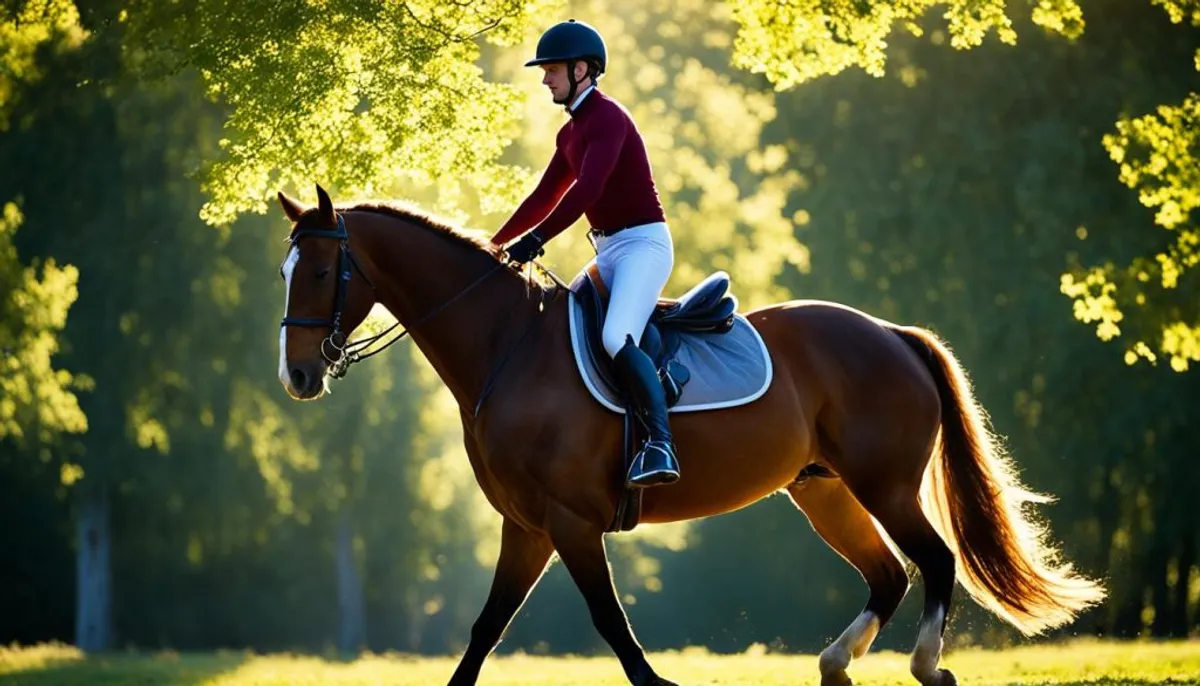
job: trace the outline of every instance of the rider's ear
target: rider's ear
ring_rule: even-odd
[[[327,225],[331,225],[335,223],[334,213],[331,199],[324,189],[318,184],[316,187],[318,195],[319,205],[319,215],[323,224]]]
[[[284,213],[290,221],[294,222],[298,221],[304,210],[297,201],[293,199],[280,190],[278,193],[278,199]]]

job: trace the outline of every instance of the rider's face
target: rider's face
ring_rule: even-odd
[[[544,73],[542,82],[551,92],[554,102],[558,104],[565,104],[569,94],[570,88],[567,65],[563,63],[553,63],[540,65]],[[575,62],[575,75],[578,85],[576,94],[587,88],[591,83],[590,78],[586,76],[587,72],[587,66],[583,61]]]

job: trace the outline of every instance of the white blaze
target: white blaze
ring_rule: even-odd
[[[287,317],[291,283],[294,270],[299,258],[299,251],[298,246],[292,246],[282,266],[282,272],[285,282],[285,299],[284,316]],[[287,363],[287,326],[280,326],[280,359],[278,372],[281,383],[286,387],[291,388],[290,376]]]

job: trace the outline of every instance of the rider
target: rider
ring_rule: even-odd
[[[637,345],[674,266],[673,242],[658,195],[643,139],[627,110],[595,85],[607,66],[607,50],[601,35],[590,25],[572,19],[549,28],[539,39],[535,57],[524,66],[540,66],[544,72],[542,83],[548,87],[556,104],[564,105],[570,118],[557,133],[556,149],[536,188],[491,240],[500,246],[521,235],[506,251],[510,259],[522,264],[543,253],[541,246],[586,214],[600,274],[610,294],[602,337],[605,350],[612,357],[622,385],[631,396],[637,415],[650,437],[636,457],[626,478],[630,486],[644,487],[673,483],[681,476],[669,428],[665,394],[653,362]]]

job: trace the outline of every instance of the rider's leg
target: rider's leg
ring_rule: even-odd
[[[635,457],[627,475],[627,481],[631,486],[646,487],[673,483],[681,477],[670,432],[665,392],[654,365],[648,356],[633,342],[633,337],[629,336],[626,343],[615,358],[615,365],[621,380],[621,384],[629,393],[636,416],[649,434],[649,439]]]
[[[605,349],[613,358],[622,385],[629,394],[637,416],[651,438],[635,458],[627,478],[632,486],[649,486],[672,483],[680,476],[669,427],[665,395],[654,364],[637,345],[673,267],[673,246],[666,224],[654,224],[627,230],[599,242],[597,262],[610,294],[602,336]]]

